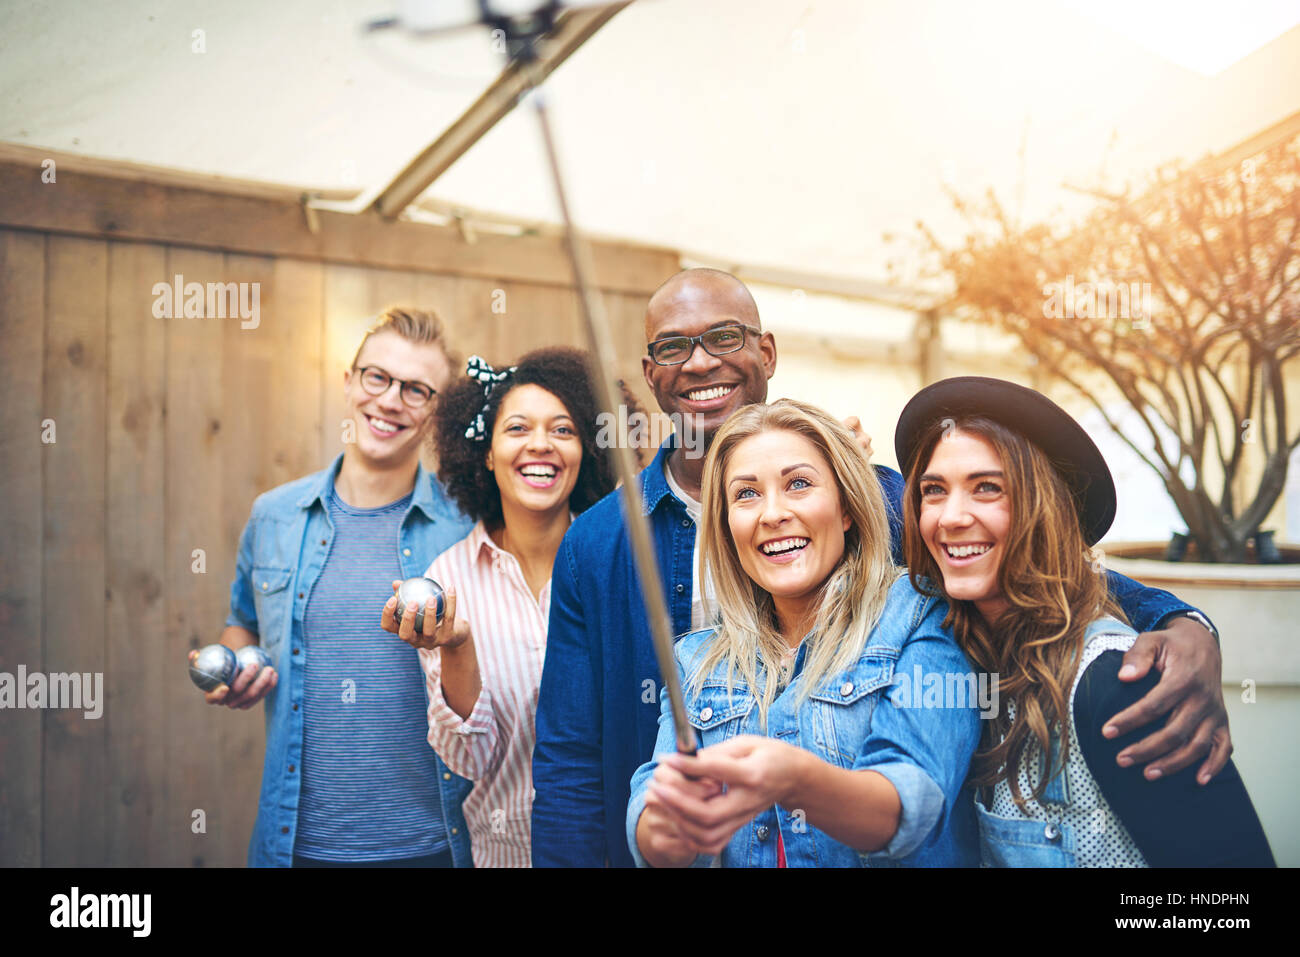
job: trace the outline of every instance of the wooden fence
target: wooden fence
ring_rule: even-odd
[[[500,363],[541,345],[582,342],[563,246],[555,238],[486,236],[470,245],[453,229],[330,213],[306,215],[295,192],[60,157],[54,182],[42,182],[43,153],[6,147],[0,153],[0,450],[0,673],[103,673],[102,717],[89,720],[80,709],[0,710],[0,865],[91,866],[203,866],[243,864],[256,808],[264,741],[262,707],[238,712],[208,707],[185,675],[186,651],[215,640],[225,619],[238,536],[256,494],[322,467],[342,448],[342,375],[368,319],[389,302],[431,306],[444,316],[456,348]],[[676,253],[633,246],[596,244],[596,272],[629,382],[648,400],[639,372],[642,315],[647,294],[678,267]],[[157,317],[154,287],[179,275],[187,282],[258,283],[261,319]]]

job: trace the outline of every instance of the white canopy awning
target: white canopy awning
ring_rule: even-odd
[[[1066,0],[818,0],[638,0],[594,34],[549,80],[577,216],[590,232],[680,249],[719,261],[878,281],[891,251],[883,234],[909,232],[918,219],[954,235],[944,185],[972,195],[994,186],[1012,209],[1035,218],[1085,201],[1061,186],[1127,178],[1170,159],[1224,150],[1300,109],[1300,6],[1290,3],[1167,4],[1173,17],[1255,18],[1274,39],[1216,75],[1206,76],[1154,54]],[[42,3],[4,10],[0,64],[0,140],[237,177],[332,189],[378,189],[463,112],[500,71],[501,58],[485,30],[418,39],[393,30],[366,34],[361,25],[393,12],[394,0],[312,0],[183,2]],[[522,220],[558,220],[531,117],[516,109],[464,155],[428,191],[435,199]]]

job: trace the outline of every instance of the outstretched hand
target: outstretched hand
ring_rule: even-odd
[[[661,762],[656,768],[646,793],[645,807],[637,826],[637,842],[642,854],[651,865],[657,867],[684,867],[690,865],[704,850],[697,842],[691,839],[683,828],[683,820],[676,807],[685,802],[705,802],[722,794],[722,784],[706,779],[692,779]]]
[[[721,853],[737,830],[751,822],[754,817],[776,804],[782,804],[795,788],[807,751],[763,736],[742,735],[703,749],[693,756],[671,754],[660,757],[660,765],[693,780],[715,782],[726,790],[704,800],[693,796],[673,784],[659,780],[658,768],[648,788],[647,805],[651,794],[673,822],[687,844],[697,852],[713,856]]]

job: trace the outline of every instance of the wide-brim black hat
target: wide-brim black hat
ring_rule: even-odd
[[[1066,482],[1072,494],[1085,539],[1090,546],[1100,540],[1112,525],[1116,510],[1116,492],[1112,475],[1100,451],[1087,433],[1069,414],[1037,391],[1007,381],[984,377],[969,376],[945,379],[924,388],[911,399],[902,412],[895,432],[895,450],[904,475],[909,475],[921,441],[935,423],[965,415],[982,415],[1022,435],[1043,451]]]

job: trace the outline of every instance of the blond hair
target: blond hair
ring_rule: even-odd
[[[851,524],[845,534],[844,554],[822,587],[797,693],[800,702],[829,677],[854,665],[885,608],[888,590],[897,573],[890,554],[890,530],[882,487],[849,430],[818,408],[786,398],[773,403],[748,405],[729,418],[714,438],[704,466],[699,581],[709,574],[713,580],[721,619],[716,635],[705,647],[687,682],[697,691],[706,676],[726,661],[730,690],[737,672],[758,700],[762,724],[782,685],[783,658],[788,646],[779,631],[773,598],[744,572],[728,527],[725,473],[732,453],[742,441],[768,431],[787,431],[807,439],[822,453],[834,473],[843,509]]]
[[[355,369],[365,345],[374,334],[391,331],[411,343],[437,345],[448,358],[453,368],[460,363],[447,346],[442,319],[434,311],[402,306],[390,306],[380,312],[361,340],[353,359],[350,368]]]

